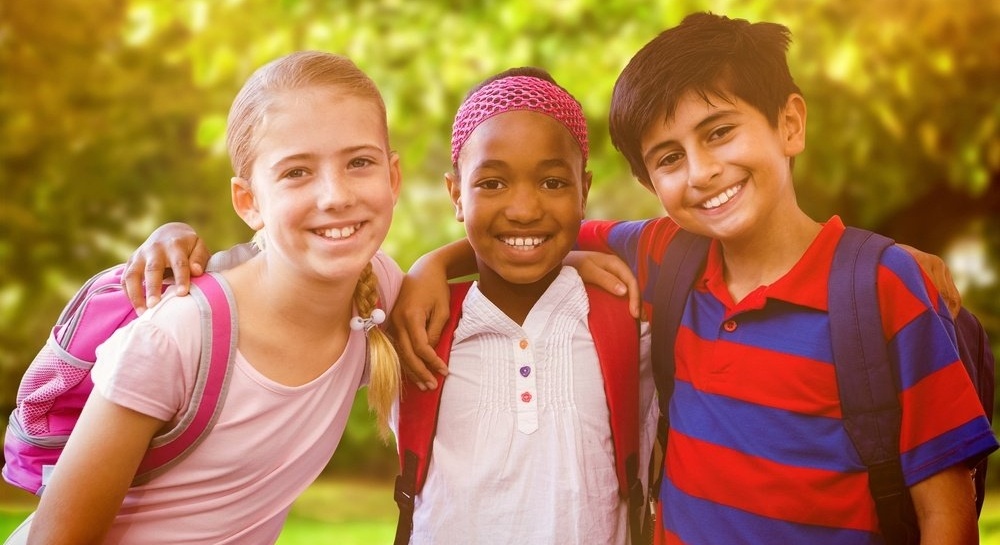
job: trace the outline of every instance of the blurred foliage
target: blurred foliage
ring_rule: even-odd
[[[126,257],[155,225],[179,219],[194,225],[214,249],[247,239],[249,233],[231,211],[227,187],[230,171],[223,143],[224,120],[232,97],[252,70],[273,58],[297,49],[322,49],[349,55],[380,84],[387,102],[393,141],[401,153],[406,186],[385,248],[406,268],[422,252],[461,234],[440,181],[448,166],[451,117],[468,88],[483,78],[510,66],[537,65],[547,69],[582,102],[589,115],[595,185],[590,198],[590,217],[635,218],[661,214],[658,203],[635,183],[607,137],[607,104],[615,77],[634,52],[660,31],[698,9],[787,24],[795,35],[789,61],[810,106],[808,149],[795,166],[801,201],[817,220],[839,212],[848,223],[875,229],[922,249],[950,257],[968,306],[981,316],[995,339],[1000,339],[1000,294],[996,278],[1000,241],[1000,32],[1000,3],[974,0],[797,0],[689,1],[679,0],[451,1],[401,0],[58,0],[41,9],[34,0],[7,0],[0,4],[0,369],[0,408],[6,413],[12,405],[16,385],[66,299],[87,276]],[[380,447],[370,425],[352,425],[334,462],[375,472],[392,471],[392,450]],[[358,422],[368,419],[360,404],[351,419]]]

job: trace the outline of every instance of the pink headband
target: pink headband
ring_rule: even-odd
[[[586,123],[581,107],[577,101],[564,90],[548,81],[528,76],[510,76],[491,82],[479,89],[464,101],[457,113],[453,125],[451,145],[453,165],[457,165],[459,153],[473,131],[483,122],[494,116],[511,111],[526,110],[541,113],[549,116],[563,124],[579,144],[585,163],[589,152]]]

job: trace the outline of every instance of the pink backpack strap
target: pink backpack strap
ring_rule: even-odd
[[[415,496],[420,492],[426,479],[436,427],[445,377],[438,377],[438,388],[424,392],[409,380],[404,380],[399,403],[397,439],[401,470],[395,481],[395,499],[400,511],[395,540],[395,545],[406,545],[410,539]],[[455,330],[461,316],[462,305],[471,286],[471,282],[450,284],[450,315],[434,351],[448,365]]]
[[[190,295],[198,302],[202,337],[202,350],[191,404],[181,417],[177,426],[165,434],[154,438],[136,473],[134,485],[147,482],[176,464],[202,441],[214,424],[224,404],[236,350],[237,334],[237,319],[232,310],[235,306],[232,294],[226,284],[213,273],[209,273],[192,279],[192,288]]]
[[[610,294],[602,289],[586,285],[590,303],[589,326],[597,351],[604,381],[604,388],[611,419],[612,440],[615,448],[616,471],[619,483],[619,491],[622,498],[627,498],[630,484],[626,462],[629,457],[637,456],[639,439],[639,333],[637,321],[629,314],[626,300]]]
[[[645,511],[645,496],[639,474],[639,463],[638,459],[640,418],[639,409],[639,329],[637,320],[630,315],[626,299],[617,297],[597,287],[586,285],[590,306],[588,323],[597,352],[603,376],[605,393],[610,415],[610,425],[615,454],[616,472],[619,484],[619,495],[628,502],[629,528],[633,543],[640,543]]]

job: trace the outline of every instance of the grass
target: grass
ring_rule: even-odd
[[[379,482],[332,480],[321,480],[311,486],[293,506],[284,530],[278,541],[278,545],[311,545],[319,543],[327,545],[354,545],[391,544],[394,536],[397,511],[393,501],[391,483]],[[7,536],[34,507],[36,500],[34,496],[3,483],[0,487],[0,538]],[[1000,490],[992,490],[988,494],[979,523],[982,545],[1000,545]]]
[[[320,543],[327,545],[350,545],[391,544],[394,537],[398,511],[393,500],[392,484],[387,482],[336,480],[320,480],[309,488],[293,506],[277,545],[313,545]],[[37,502],[37,497],[3,482],[0,486],[0,542],[33,510]]]

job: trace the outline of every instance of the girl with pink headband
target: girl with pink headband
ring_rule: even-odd
[[[639,328],[624,300],[585,287],[576,270],[561,264],[576,243],[589,189],[587,125],[579,102],[539,69],[513,69],[486,80],[469,94],[455,116],[452,138],[453,171],[445,176],[458,221],[465,223],[467,239],[458,246],[474,249],[478,281],[453,287],[451,318],[436,352],[448,364],[448,373],[432,389],[406,382],[401,396],[397,434],[402,469],[395,494],[402,514],[395,544],[595,543],[621,545],[638,541],[650,449],[656,421],[646,327]],[[427,255],[446,256],[452,244]]]

